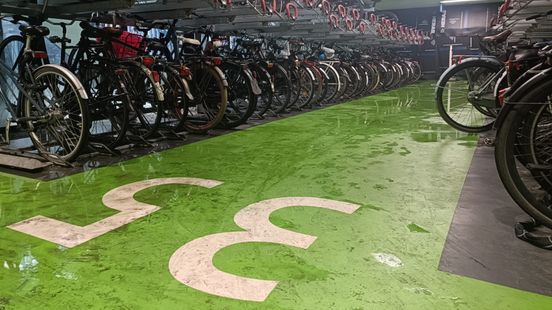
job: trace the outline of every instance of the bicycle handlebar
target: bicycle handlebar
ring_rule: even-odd
[[[68,23],[66,22],[54,22],[49,19],[48,19],[44,21],[52,25],[57,26],[69,26],[73,25],[76,21],[77,20],[72,20],[72,21]]]

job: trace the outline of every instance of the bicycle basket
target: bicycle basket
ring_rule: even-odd
[[[120,59],[137,57],[141,49],[141,45],[144,38],[140,35],[131,33],[126,31],[124,31],[120,37],[112,43],[113,49],[114,54],[116,58]]]

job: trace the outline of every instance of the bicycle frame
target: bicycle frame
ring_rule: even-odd
[[[0,78],[2,83],[6,84],[7,80],[11,80],[19,92],[18,101],[15,105],[11,101],[10,103],[8,97],[5,93],[6,90],[4,88],[0,88],[0,98],[6,103],[6,107],[13,118],[17,123],[24,122],[33,119],[20,118],[20,107],[22,100],[19,96],[23,96],[31,101],[32,104],[38,108],[39,106],[38,104],[21,84],[21,79],[19,75],[11,70],[5,63],[0,60]],[[27,65],[24,70],[25,76],[29,76],[30,78],[29,82],[34,83],[30,69]],[[16,94],[13,91],[12,89],[12,94]],[[14,106],[15,106],[17,110],[14,110]],[[9,119],[10,122],[12,119]]]

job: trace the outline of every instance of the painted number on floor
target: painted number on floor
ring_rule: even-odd
[[[306,249],[315,241],[317,237],[287,230],[273,225],[269,219],[271,213],[282,208],[297,206],[317,207],[351,214],[361,206],[356,204],[312,197],[286,197],[261,201],[250,205],[239,211],[234,218],[235,223],[246,231],[225,232],[205,236],[186,243],[173,254],[169,262],[169,269],[174,278],[185,285],[210,294],[235,299],[251,301],[264,301],[279,282],[241,277],[220,271],[213,265],[212,260],[216,253],[226,247],[240,243],[259,242],[281,244]],[[86,242],[154,212],[160,210],[158,206],[138,202],[132,197],[139,191],[159,185],[176,184],[193,185],[208,188],[213,188],[223,183],[218,181],[194,178],[164,178],[138,182],[119,187],[105,194],[103,198],[104,205],[121,212],[97,222],[83,227],[41,216],[37,216],[8,226],[11,229],[71,248]]]

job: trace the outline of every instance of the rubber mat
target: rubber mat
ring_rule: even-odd
[[[509,196],[499,178],[494,161],[494,148],[485,146],[477,147],[451,226],[440,262],[440,270],[529,291],[552,296],[552,252],[531,245],[516,238],[514,232],[514,225],[517,221],[528,218]]]

